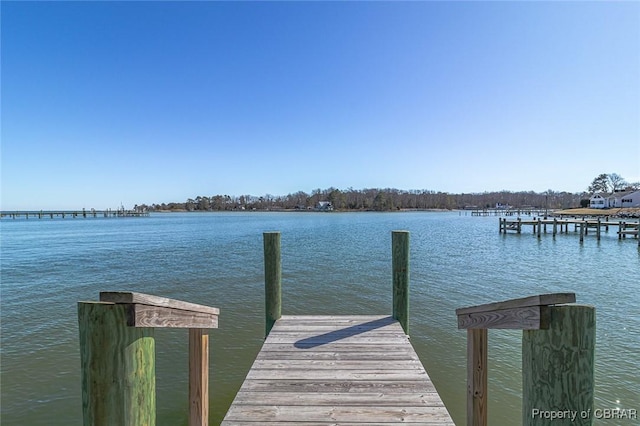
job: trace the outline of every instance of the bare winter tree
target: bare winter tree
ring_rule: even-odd
[[[623,177],[616,173],[611,173],[607,176],[609,177],[609,182],[613,191],[622,190],[626,188],[628,184]]]

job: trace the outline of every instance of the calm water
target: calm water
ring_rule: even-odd
[[[618,241],[613,229],[599,243],[590,235],[581,246],[576,235],[543,236],[539,241],[529,233],[503,236],[498,233],[498,218],[472,218],[456,213],[256,213],[172,214],[136,219],[3,219],[1,223],[1,424],[6,425],[78,425],[82,424],[76,301],[97,300],[99,291],[132,290],[220,307],[220,329],[211,331],[211,425],[219,423],[261,346],[263,334],[263,287],[262,232],[276,230],[282,231],[283,305],[284,314],[356,314],[391,313],[391,230],[411,230],[411,340],[457,424],[465,423],[465,377],[466,333],[456,329],[455,308],[540,293],[575,291],[579,302],[597,306],[596,408],[640,409],[640,255],[636,240]],[[496,330],[489,332],[489,420],[491,425],[508,426],[521,422],[520,332]],[[185,330],[156,330],[158,425],[187,425],[187,334]],[[638,421],[600,420],[596,424],[638,424]]]

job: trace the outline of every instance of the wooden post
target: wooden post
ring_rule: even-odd
[[[80,345],[83,417],[83,425],[156,425],[155,375],[155,344],[152,328],[139,328],[127,326],[127,305],[98,302],[78,302],[78,311]]]
[[[580,240],[581,244],[584,240],[585,230],[585,221],[582,221],[580,224]]]
[[[405,333],[409,334],[409,231],[392,231],[392,262],[393,304],[393,317],[399,321]]]
[[[520,234],[521,234],[521,219],[519,216],[517,219],[518,224],[517,222],[517,233]]]
[[[599,217],[597,220],[597,226],[596,235],[597,241],[600,241],[601,237],[601,228],[600,230],[601,224],[601,220]]]
[[[553,236],[556,236],[557,232],[557,218],[554,218],[553,221]]]
[[[467,329],[467,426],[487,426],[487,373],[488,329]]]
[[[189,419],[188,426],[207,426],[209,414],[209,337],[207,329],[189,329]]]
[[[265,338],[269,334],[274,324],[281,316],[281,249],[281,234],[278,232],[266,232],[263,234],[264,248],[265,288],[265,317],[266,321]]]
[[[537,237],[540,238],[541,234],[541,220],[542,219],[538,218],[537,223]]]
[[[593,412],[594,398],[595,307],[575,305],[550,306],[550,321],[549,328],[545,330],[523,330],[522,355],[523,387],[523,425],[528,426],[540,425],[581,426],[592,425],[595,417]],[[553,414],[565,416],[551,421],[549,416]]]

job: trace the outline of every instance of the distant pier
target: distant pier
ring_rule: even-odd
[[[115,210],[109,209],[105,210],[85,209],[81,210],[72,210],[68,211],[56,210],[24,211],[4,211],[0,212],[0,219],[41,219],[46,218],[50,219],[59,218],[112,218],[135,217],[149,217],[149,211],[144,211],[117,209]]]
[[[640,220],[627,219],[609,220],[609,216],[603,219],[599,218],[595,219],[581,218],[567,219],[549,218],[535,218],[531,220],[499,218],[499,232],[505,234],[509,232],[522,233],[523,226],[532,226],[533,234],[540,238],[542,233],[551,232],[553,236],[564,233],[568,235],[573,224],[573,233],[579,233],[581,244],[584,240],[584,237],[591,232],[595,232],[596,239],[600,241],[602,230],[608,232],[610,227],[617,228],[618,239],[625,239],[629,236],[637,239],[640,247],[639,229],[640,227]]]
[[[470,210],[471,212],[471,216],[484,216],[482,217],[491,216],[547,216],[552,210],[550,209],[534,207],[523,207],[521,208],[496,208],[474,209]],[[469,211],[469,208],[464,210]]]

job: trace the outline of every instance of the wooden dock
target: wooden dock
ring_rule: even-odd
[[[363,424],[367,425],[417,423],[425,425],[455,425],[399,322],[389,316],[283,316],[275,323],[222,424],[228,426],[255,424]]]
[[[270,425],[386,425],[410,423],[424,425],[455,425],[409,340],[409,232],[392,231],[392,315],[304,316],[281,316],[281,295],[280,233],[264,233],[265,263],[265,342],[237,395],[222,422],[224,426]],[[171,299],[133,292],[100,292],[100,302],[78,302],[78,313],[81,362],[83,425],[122,424],[137,426],[156,426],[155,348],[154,329],[176,327],[189,329],[189,426],[207,426],[209,422],[209,340],[207,329],[218,328],[219,309]],[[577,304],[574,292],[538,295],[457,309],[458,329],[467,329],[467,426],[488,426],[488,329],[523,329],[522,352],[523,401],[522,424],[528,426],[547,424],[546,412],[573,412],[579,426],[593,426],[594,398],[595,308]]]
[[[51,219],[66,218],[113,218],[146,217],[150,215],[148,211],[130,210],[118,209],[114,210],[110,209],[105,210],[85,209],[80,210],[70,210],[66,211],[58,210],[54,211],[50,210],[28,211],[0,211],[0,219],[10,218],[13,219],[31,219],[35,218],[40,219],[47,218]]]
[[[265,342],[222,423],[226,426],[240,426],[252,424],[306,424],[325,425],[417,423],[427,425],[455,425],[409,341],[409,232],[396,230],[392,234],[392,286],[393,300],[392,315],[356,316],[281,316],[281,279],[280,232],[264,232],[265,284]]]
[[[512,220],[504,218],[499,218],[499,232],[505,234],[512,231],[518,234],[522,233],[523,226],[531,226],[534,234],[540,237],[542,233],[546,234],[549,230],[554,237],[559,233],[569,234],[570,230],[570,225],[573,225],[573,232],[580,234],[580,242],[584,242],[584,237],[590,233],[590,230],[595,230],[595,236],[598,241],[600,240],[602,231],[608,232],[610,227],[617,228],[618,239],[625,239],[629,236],[635,238],[640,246],[639,232],[640,226],[640,220],[627,219],[613,220],[610,221],[608,217],[603,220],[601,218],[593,219],[584,218],[580,219],[556,219],[539,218],[531,220],[523,220],[519,218]]]
[[[508,208],[485,208],[481,209],[477,208],[473,209],[464,209],[464,211],[471,211],[471,216],[487,217],[488,216],[547,216],[553,209],[534,207],[524,207],[516,208],[510,207]]]

